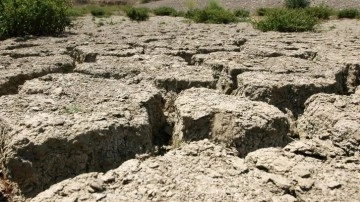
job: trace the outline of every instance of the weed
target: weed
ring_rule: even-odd
[[[259,16],[264,16],[273,11],[274,10],[278,9],[276,8],[260,8],[256,10],[256,14]]]
[[[70,9],[69,10],[69,15],[73,16],[74,17],[85,16],[83,15],[91,14],[92,16],[101,17],[108,17],[114,14],[118,14],[123,8],[123,6],[114,6],[104,5],[98,6],[100,5],[94,5],[91,4],[87,5],[75,6]]]
[[[332,14],[334,14],[334,10],[329,7],[322,5],[314,7],[309,7],[305,9],[307,14],[311,15],[318,18],[318,19],[322,19],[325,20],[329,19]]]
[[[197,23],[210,23],[223,24],[227,24],[232,22],[236,22],[237,20],[236,16],[230,11],[225,9],[219,4],[215,1],[210,1],[208,5],[203,9],[197,9],[189,10],[185,15],[185,17],[191,19]]]
[[[360,12],[359,10],[354,8],[349,8],[351,9],[344,9],[339,11],[337,15],[339,19],[340,18],[349,18],[351,19],[360,18]]]
[[[248,17],[250,16],[250,12],[247,10],[240,8],[239,9],[235,9],[233,12],[236,17],[239,17],[243,18]]]
[[[269,31],[290,32],[294,32],[313,31],[315,25],[319,24],[319,19],[313,16],[308,14],[305,9],[277,9],[268,13],[265,18],[259,21],[254,21],[252,22],[255,28],[259,29],[263,31]]]
[[[291,9],[300,8],[304,8],[309,7],[310,3],[310,1],[308,0],[285,0],[284,3],[286,8],[293,8]]]
[[[2,0],[0,3],[0,39],[4,39],[6,38],[27,35],[56,35],[61,33],[65,31],[65,28],[71,26],[71,21],[68,10],[71,6],[69,0]]]
[[[68,11],[67,11],[69,16],[76,17],[80,17],[85,15],[88,14],[88,11],[84,9],[80,9],[72,7],[73,8],[68,9]]]
[[[128,17],[132,20],[135,21],[144,21],[148,19],[149,19],[149,10],[148,8],[138,7],[140,8],[128,7],[126,9],[125,7],[125,12]]]
[[[153,13],[158,16],[177,16],[177,12],[174,8],[168,7],[160,7],[153,9]]]
[[[105,16],[105,10],[100,7],[97,7],[93,9],[89,12],[94,16],[97,17],[101,17]]]

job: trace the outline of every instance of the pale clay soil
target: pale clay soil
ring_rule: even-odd
[[[88,16],[77,20],[75,29],[62,37],[41,37],[13,38],[0,42],[0,139],[1,191],[0,200],[41,202],[48,201],[360,201],[360,158],[359,154],[360,130],[360,20],[333,20],[322,23],[315,32],[295,33],[260,32],[247,23],[240,23],[225,25],[196,24],[179,17],[152,17],[146,22],[133,22],[122,16],[93,20]]]

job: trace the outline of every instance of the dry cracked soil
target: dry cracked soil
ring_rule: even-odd
[[[79,18],[76,23],[76,29],[61,37],[32,37],[8,39],[0,42],[0,132],[1,200],[42,202],[47,201],[268,201],[280,202],[301,201],[359,201],[360,197],[360,86],[360,20],[333,20],[322,23],[317,32],[295,33],[259,32],[246,23],[223,25],[195,24],[178,17],[151,17],[149,21],[136,23],[119,15],[105,19]]]

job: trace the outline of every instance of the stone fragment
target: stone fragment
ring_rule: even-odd
[[[276,196],[272,197],[272,202],[295,202],[299,201],[293,196],[288,194],[286,194],[282,196]]]

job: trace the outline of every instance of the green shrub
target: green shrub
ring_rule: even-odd
[[[360,18],[360,12],[359,10],[354,8],[349,8],[351,9],[344,9],[339,11],[337,15],[339,19],[340,18],[348,18],[352,19],[356,18]]]
[[[134,21],[144,21],[148,19],[149,19],[149,9],[147,8],[142,7],[136,8],[132,7],[128,7],[124,9],[125,12],[127,17]]]
[[[284,3],[286,8],[305,8],[309,6],[310,5],[310,1],[308,0],[285,0]]]
[[[335,12],[332,9],[326,6],[320,5],[321,6],[311,7],[306,8],[306,11],[308,14],[318,18],[319,19],[323,19],[325,20],[330,18],[330,16]]]
[[[0,38],[2,39],[12,37],[27,35],[56,35],[64,32],[65,28],[71,25],[71,20],[68,11],[71,5],[69,0],[2,0],[0,3]]]
[[[158,16],[177,16],[177,12],[174,8],[168,7],[160,7],[153,9],[153,13]]]
[[[260,8],[256,10],[256,14],[259,16],[264,16],[268,13],[273,11],[275,9],[276,11],[277,8]]]
[[[88,11],[85,9],[78,9],[73,7],[69,9],[68,10],[67,12],[69,16],[76,17],[84,16],[84,15],[88,14]]]
[[[96,17],[108,17],[114,14],[119,14],[123,7],[122,6],[108,5],[96,5],[91,4],[87,5],[75,6],[69,9],[69,15],[76,17],[85,15],[90,14]]]
[[[93,16],[98,17],[102,17],[106,15],[106,13],[105,9],[104,9],[100,7],[92,7],[94,8],[90,8],[90,12]]]
[[[258,29],[265,31],[269,31],[290,32],[295,32],[312,31],[315,25],[319,24],[319,19],[313,16],[308,14],[305,9],[277,9],[273,11],[268,13],[263,20],[257,21],[253,21],[253,25]]]
[[[232,22],[236,22],[237,20],[236,16],[230,11],[225,9],[219,4],[215,1],[210,1],[208,5],[208,6],[203,9],[193,9],[188,11],[185,15],[185,17],[191,19],[197,23],[210,23],[223,24],[227,24]]]
[[[247,10],[239,8],[240,9],[235,9],[234,11],[234,15],[237,17],[243,17],[241,18],[248,17],[250,16],[250,12]]]

